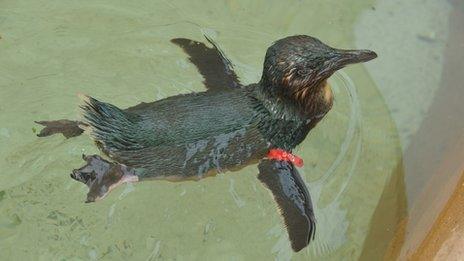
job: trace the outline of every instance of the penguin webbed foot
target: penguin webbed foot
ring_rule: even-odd
[[[74,169],[70,175],[74,179],[87,185],[89,191],[87,197],[86,203],[94,202],[103,198],[113,189],[119,185],[128,182],[137,182],[138,178],[135,173],[134,169],[118,163],[110,162],[97,155],[85,156],[87,155],[82,155],[87,164],[78,169]]]
[[[73,121],[65,119],[60,119],[62,120],[48,121],[36,121],[34,122],[41,125],[45,127],[36,135],[39,137],[44,137],[59,133],[61,133],[64,137],[69,138],[73,137],[78,136],[83,133],[83,130],[77,126],[81,123],[77,121]]]

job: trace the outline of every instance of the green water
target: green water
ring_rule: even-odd
[[[119,187],[104,200],[94,204],[83,204],[87,188],[69,177],[70,170],[82,166],[81,154],[100,153],[86,135],[67,140],[58,135],[46,138],[37,138],[34,132],[40,128],[33,120],[77,119],[77,92],[85,93],[121,107],[127,107],[143,101],[151,101],[180,93],[203,90],[201,77],[180,49],[169,42],[170,38],[183,37],[203,41],[202,35],[207,34],[215,39],[236,66],[236,70],[243,83],[256,82],[260,76],[265,49],[275,40],[291,34],[307,34],[315,36],[334,46],[346,48],[353,47],[353,26],[359,14],[371,8],[371,1],[346,1],[342,6],[336,1],[164,1],[33,1],[1,0],[0,8],[0,260],[11,260],[304,260],[311,259],[355,260],[361,256],[367,243],[382,248],[385,242],[366,242],[373,228],[374,213],[385,187],[399,164],[400,147],[396,129],[375,84],[362,65],[350,67],[335,75],[331,80],[336,98],[334,108],[296,151],[305,161],[305,166],[300,171],[311,192],[318,222],[316,241],[299,253],[292,252],[282,223],[270,194],[258,181],[256,166],[250,166],[239,172],[221,174],[198,182],[173,183],[162,181],[147,182]]]

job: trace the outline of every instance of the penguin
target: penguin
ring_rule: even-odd
[[[241,84],[230,61],[210,38],[206,38],[212,49],[201,43],[182,38],[170,40],[185,51],[203,76],[207,91],[173,96],[160,100],[123,109],[86,95],[81,95],[81,121],[69,121],[37,122],[45,127],[38,136],[46,136],[56,133],[62,133],[67,137],[79,136],[83,131],[90,135],[100,149],[110,160],[106,160],[97,155],[83,157],[87,164],[73,171],[70,177],[87,185],[89,189],[86,202],[93,202],[103,198],[114,188],[122,183],[158,179],[174,181],[197,180],[223,172],[238,170],[248,165],[258,163],[258,178],[272,194],[279,209],[288,232],[292,249],[297,252],[306,247],[315,236],[316,222],[310,195],[297,169],[302,166],[304,160],[291,153],[293,149],[305,139],[310,131],[318,124],[333,106],[333,94],[327,79],[336,71],[350,64],[366,62],[377,57],[375,52],[368,50],[344,50],[331,47],[314,37],[303,35],[296,35],[277,40],[268,48],[265,56],[262,75],[259,82],[247,85]]]

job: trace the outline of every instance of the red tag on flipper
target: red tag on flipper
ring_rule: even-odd
[[[270,159],[292,162],[295,166],[300,167],[301,167],[305,164],[303,164],[303,160],[299,157],[291,153],[281,149],[271,149],[268,153],[267,157]]]

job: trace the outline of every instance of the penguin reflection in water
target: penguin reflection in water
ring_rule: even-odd
[[[261,81],[245,86],[240,83],[231,63],[213,41],[207,38],[212,47],[208,47],[203,43],[181,38],[173,39],[172,42],[184,50],[203,76],[207,90],[203,92],[178,95],[149,103],[144,103],[125,109],[82,95],[82,121],[61,120],[37,122],[45,126],[38,136],[46,136],[57,133],[70,137],[79,135],[84,131],[90,135],[104,154],[112,160],[106,160],[97,155],[83,156],[87,164],[71,173],[71,177],[89,186],[86,202],[92,202],[102,198],[118,185],[127,182],[135,182],[147,179],[164,179],[173,181],[198,180],[216,173],[239,169],[253,163],[259,162],[258,178],[272,193],[285,223],[293,251],[299,251],[308,245],[315,235],[315,220],[310,195],[296,168],[302,165],[302,160],[292,154],[292,150],[305,139],[308,134],[333,106],[333,95],[327,80],[334,72],[349,64],[364,62],[376,58],[376,54],[368,50],[343,50],[330,47],[313,37],[300,35],[280,39],[270,46],[266,53]]]

